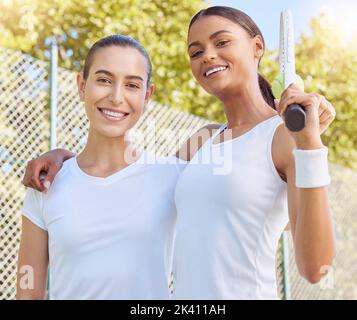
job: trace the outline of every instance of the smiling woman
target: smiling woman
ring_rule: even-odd
[[[274,105],[274,97],[269,86],[258,73],[259,63],[265,48],[263,37],[259,29],[251,18],[239,10],[227,7],[215,6],[200,11],[192,18],[188,32],[188,50],[192,72],[198,83],[208,92],[220,100],[223,106],[227,122],[212,132],[188,158],[190,162],[178,180],[175,197],[178,216],[174,258],[174,298],[181,299],[277,299],[275,257],[279,238],[287,223],[290,222],[295,248],[297,265],[300,272],[309,282],[316,283],[322,276],[322,267],[332,263],[334,252],[334,237],[326,190],[329,179],[327,167],[327,149],[323,146],[319,135],[325,124],[332,122],[332,118],[322,116],[324,109],[330,110],[318,95],[304,93],[293,85],[285,90],[279,104]],[[283,124],[282,116],[287,105],[294,102],[301,104],[308,109],[308,125],[298,134],[289,131]],[[208,128],[202,128],[183,148],[190,148]],[[300,182],[301,177],[309,177],[309,183],[302,186]],[[199,159],[211,159],[201,165]],[[323,168],[320,174],[312,174]],[[320,162],[313,165],[314,159]],[[318,177],[314,182],[311,177]]]
[[[140,46],[129,46],[123,41],[122,46],[113,45],[114,40],[109,37],[104,40],[97,42],[90,50],[86,58],[83,70],[77,77],[80,99],[84,102],[87,116],[90,122],[89,141],[91,138],[92,132],[96,130],[96,134],[102,132],[110,136],[123,136],[125,132],[133,127],[140,117],[144,110],[142,106],[146,104],[153,91],[153,87],[150,83],[151,71],[151,62],[145,50]],[[119,55],[120,59],[115,60],[112,58]]]
[[[196,15],[191,21],[189,27],[191,31],[188,38],[188,53],[190,57],[190,63],[193,74],[207,92],[214,95],[217,90],[223,94],[222,90],[209,87],[209,83],[217,85],[225,86],[223,79],[227,83],[232,83],[231,77],[244,80],[253,69],[259,67],[260,60],[264,53],[265,45],[264,39],[260,30],[250,17],[238,9],[235,15],[228,11],[223,13],[224,20],[217,16],[203,16]],[[269,83],[258,73],[258,81],[260,89],[265,100],[271,107],[275,108],[274,97]],[[215,56],[219,53],[226,57],[227,64],[208,63],[204,64],[200,63],[200,58],[204,55],[212,55],[210,60],[215,61]],[[252,38],[256,40],[257,50],[256,54],[258,59],[253,62],[244,58],[250,54],[250,48],[245,40]],[[198,19],[204,21],[209,20],[220,26],[219,30],[208,28],[203,30],[199,29],[195,23]],[[205,44],[191,35],[202,34],[198,39],[208,38],[209,42]],[[240,65],[234,64],[234,68],[230,61],[235,58],[239,58],[241,62]],[[220,82],[216,81],[207,81],[210,79],[220,77]],[[233,21],[238,24],[233,28],[229,21]],[[237,53],[244,52],[245,56]],[[200,79],[207,80],[200,82]],[[199,64],[202,69],[198,69]],[[247,61],[251,63],[247,65]],[[227,74],[226,70],[230,71]]]
[[[175,218],[173,191],[180,169],[169,157],[164,162],[142,151],[135,150],[125,136],[139,119],[153,92],[153,86],[150,82],[151,64],[145,49],[133,39],[119,35],[114,35],[100,40],[91,48],[85,63],[84,71],[78,75],[77,80],[80,99],[84,102],[86,113],[90,123],[87,143],[83,151],[77,156],[66,161],[46,194],[31,189],[27,191],[23,208],[23,222],[19,258],[17,299],[41,299],[45,297],[47,267],[50,266],[50,299],[169,299],[169,277],[172,253],[173,229]],[[22,271],[24,266],[29,266],[32,271],[34,287],[24,286]]]

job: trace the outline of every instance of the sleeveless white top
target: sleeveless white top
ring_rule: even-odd
[[[175,194],[175,200],[177,208],[177,225],[173,264],[174,282],[174,299],[277,299],[276,272],[275,263],[278,241],[288,221],[287,198],[287,185],[279,176],[272,159],[272,140],[277,127],[283,122],[280,116],[276,115],[261,122],[241,136],[219,143],[212,143],[223,127],[207,141],[196,154],[178,179]]]

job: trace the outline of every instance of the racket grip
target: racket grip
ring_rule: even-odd
[[[297,132],[301,130],[305,127],[306,123],[306,114],[302,106],[297,104],[292,104],[287,107],[285,114],[285,124],[286,126],[290,131]]]

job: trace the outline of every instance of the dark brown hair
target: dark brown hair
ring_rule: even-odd
[[[86,57],[83,70],[83,79],[87,79],[92,62],[96,51],[102,48],[113,46],[126,47],[134,48],[139,51],[145,58],[147,62],[148,66],[148,70],[147,87],[148,87],[150,82],[152,70],[152,66],[150,58],[145,48],[139,43],[135,40],[127,36],[122,35],[118,34],[114,34],[103,38],[94,43],[90,49]]]
[[[260,30],[253,20],[249,16],[243,12],[237,9],[229,7],[223,6],[213,6],[206,9],[201,10],[193,16],[190,22],[189,27],[189,31],[194,22],[196,22],[201,16],[220,16],[225,18],[237,24],[245,30],[252,38],[258,35],[262,38],[264,48],[265,48],[265,44],[263,36]],[[267,80],[262,76],[258,73],[259,86],[262,94],[265,100],[271,107],[275,109],[274,96],[271,89],[271,86]]]

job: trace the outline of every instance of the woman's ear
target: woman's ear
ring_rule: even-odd
[[[84,101],[85,93],[85,80],[83,76],[83,72],[81,72],[77,74],[77,85],[79,97],[80,97],[80,101]]]
[[[147,89],[145,95],[144,112],[145,110],[147,105],[150,100],[150,99],[153,94],[155,89],[154,84],[150,84]]]
[[[256,57],[260,60],[264,53],[264,43],[262,37],[259,35],[258,35],[254,37],[254,51],[255,57]]]

